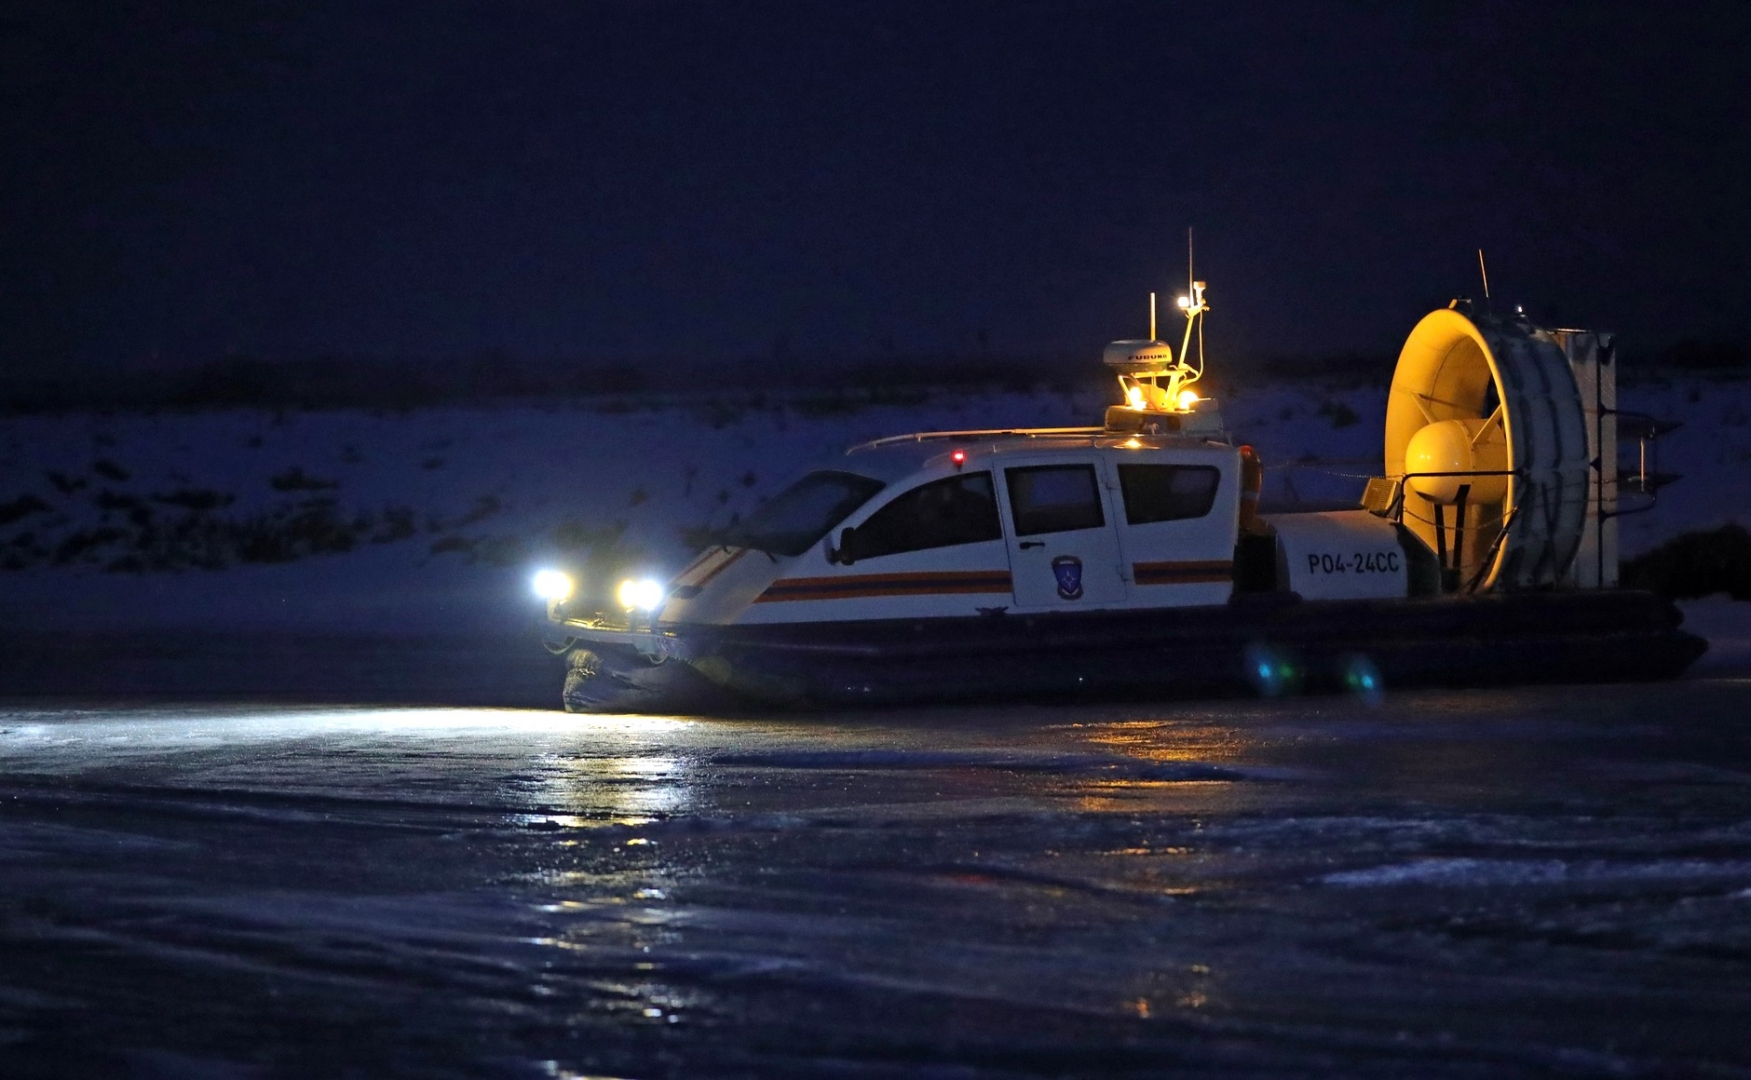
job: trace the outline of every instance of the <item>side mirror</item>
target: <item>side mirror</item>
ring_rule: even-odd
[[[856,560],[857,533],[855,527],[846,527],[840,532],[838,549],[828,551],[829,562],[835,564],[852,565]]]

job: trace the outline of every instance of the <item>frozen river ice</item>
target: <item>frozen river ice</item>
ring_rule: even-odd
[[[1751,1076],[1751,681],[1717,677],[1669,685],[1399,694],[1376,705],[1350,700],[1046,707],[720,720],[572,716],[542,711],[272,705],[16,706],[0,710],[0,1076],[511,1076]]]

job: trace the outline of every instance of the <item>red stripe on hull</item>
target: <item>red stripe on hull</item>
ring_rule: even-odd
[[[756,599],[756,603],[826,600],[882,596],[1009,593],[1013,590],[1009,572],[986,571],[856,575],[840,577],[786,579],[776,582]]]

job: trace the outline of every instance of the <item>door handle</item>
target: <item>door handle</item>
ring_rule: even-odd
[[[1018,545],[1020,549],[1041,548],[1045,547],[1045,542],[1037,541],[1023,541]]]

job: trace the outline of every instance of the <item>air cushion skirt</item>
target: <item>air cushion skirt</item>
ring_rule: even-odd
[[[574,712],[730,712],[751,707],[834,708],[853,706],[1052,699],[1179,698],[1240,693],[1367,692],[1415,686],[1482,686],[1536,682],[1602,682],[1673,678],[1707,650],[1705,641],[1680,629],[1682,615],[1670,601],[1642,592],[1502,593],[1466,598],[1301,603],[1294,595],[1258,595],[1215,607],[748,626],[675,625],[676,654],[657,662],[625,644],[580,642],[571,653],[564,702]]]

